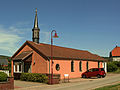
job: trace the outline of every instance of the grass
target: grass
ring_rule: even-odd
[[[120,90],[120,82],[119,84],[111,85],[98,88],[94,89],[97,90]]]

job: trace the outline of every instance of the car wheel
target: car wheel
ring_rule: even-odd
[[[82,78],[86,78],[86,75],[82,75]]]
[[[101,77],[103,78],[107,75],[105,74]]]
[[[101,74],[100,76],[98,73],[97,78],[101,78]]]
[[[105,76],[102,76],[103,79]]]

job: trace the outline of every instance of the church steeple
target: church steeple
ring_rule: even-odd
[[[34,26],[32,30],[33,32],[33,38],[32,36],[33,42],[39,43],[39,34],[40,28],[39,30],[38,24],[37,11],[37,7],[36,9],[36,13],[34,22]]]
[[[38,28],[38,22],[37,13],[37,9],[36,7],[36,12],[34,24],[34,28]]]

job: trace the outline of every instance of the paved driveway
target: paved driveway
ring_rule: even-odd
[[[103,86],[116,83],[119,82],[120,82],[120,74],[108,74],[107,77],[98,79],[97,78],[87,79],[80,79],[82,78],[76,79],[72,79],[71,78],[70,83],[62,83],[54,85],[50,85],[38,83],[33,82],[17,81],[15,79],[15,89],[20,90],[89,90],[94,89],[94,88]]]

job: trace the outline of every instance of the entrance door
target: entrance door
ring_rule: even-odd
[[[30,73],[31,71],[31,62],[25,62],[24,65],[24,72]]]

